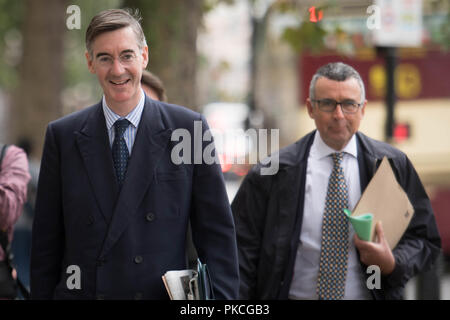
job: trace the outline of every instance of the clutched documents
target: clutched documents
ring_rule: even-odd
[[[349,218],[353,225],[358,225],[359,230],[363,231],[364,235],[373,242],[375,239],[375,224],[381,220],[384,233],[390,248],[394,249],[398,242],[401,238],[408,226],[414,213],[414,209],[407,195],[397,181],[387,158],[384,157],[378,169],[365,190]],[[368,232],[367,225],[370,225],[370,232]],[[355,231],[358,232],[355,227]]]
[[[362,215],[356,217],[352,216],[352,212],[351,211],[347,209],[343,209],[359,238],[365,241],[371,241],[371,235],[373,220],[373,214],[370,213]]]
[[[202,263],[198,258],[197,260],[197,270],[188,269],[182,270],[167,271],[162,277],[163,282],[171,300],[213,300],[214,296],[212,284],[207,265]]]

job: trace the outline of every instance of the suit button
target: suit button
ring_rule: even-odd
[[[137,292],[134,297],[135,300],[142,300],[143,294],[141,292]]]
[[[99,258],[97,261],[97,266],[99,266],[99,267],[104,265],[106,261],[106,259],[104,258]]]
[[[146,215],[146,220],[150,222],[152,222],[155,218],[155,214],[151,212]]]
[[[135,263],[138,264],[142,263],[143,259],[143,257],[139,255],[135,257],[134,260]]]
[[[87,221],[88,219],[87,224],[88,225],[92,225],[94,222],[94,217],[91,215],[89,215]]]

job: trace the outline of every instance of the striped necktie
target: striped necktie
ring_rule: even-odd
[[[322,237],[318,279],[317,286],[317,293],[320,300],[336,300],[344,298],[345,288],[345,283],[347,271],[348,251],[349,244],[348,237],[349,231],[348,222],[343,210],[348,204],[347,200],[348,196],[347,187],[341,163],[343,158],[343,153],[332,153],[334,165],[329,181],[322,227]]]
[[[115,132],[115,136],[114,141],[112,146],[112,150],[113,160],[117,179],[120,189],[124,180],[128,162],[129,154],[127,146],[125,140],[123,136],[125,131],[130,123],[126,118],[121,120],[117,120],[114,124]]]

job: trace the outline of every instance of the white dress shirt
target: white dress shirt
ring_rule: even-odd
[[[129,114],[124,117],[122,117],[113,112],[107,105],[104,95],[102,101],[102,106],[106,122],[107,131],[111,148],[114,141],[115,135],[115,131],[114,124],[117,120],[121,119],[125,119],[129,120],[130,124],[125,131],[123,136],[125,140],[130,156],[131,154],[138,127],[142,114],[145,102],[145,93],[141,88],[141,97],[137,105],[132,110]]]
[[[294,268],[294,272],[289,293],[289,299],[319,299],[316,292],[321,246],[322,223],[329,178],[333,168],[332,153],[339,152],[326,145],[317,130],[309,153],[306,176],[303,216],[301,231]],[[354,230],[349,222],[349,256],[344,299],[371,299],[371,295],[366,286],[365,280],[353,240]],[[356,136],[354,135],[344,149],[339,151],[344,152],[342,165],[348,190],[348,209],[353,210],[361,195],[359,168],[357,158],[357,151]]]

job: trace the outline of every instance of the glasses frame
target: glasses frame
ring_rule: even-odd
[[[335,112],[336,109],[338,105],[340,105],[342,112],[346,114],[353,114],[357,113],[362,104],[363,103],[353,103],[353,105],[356,105],[355,111],[351,111],[345,110],[343,107],[343,103],[345,102],[339,102],[333,99],[313,99],[310,101],[317,103],[318,109],[324,112],[332,113]],[[335,104],[333,110],[323,110],[321,107],[321,102],[324,101],[334,101]]]
[[[125,67],[131,65],[136,61],[138,60],[138,55],[134,52],[125,52],[116,57],[114,57],[106,54],[99,57],[96,57],[97,61],[97,62],[100,66],[105,68],[110,67],[113,65],[115,60],[118,60],[121,65]],[[126,59],[126,56],[131,56],[129,60]],[[107,60],[102,60],[102,58],[107,58]]]

